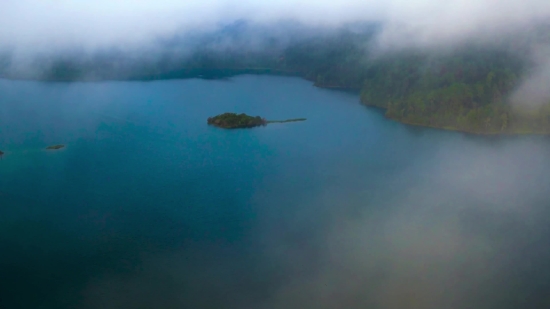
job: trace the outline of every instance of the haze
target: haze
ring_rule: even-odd
[[[456,44],[472,38],[489,38],[497,34],[508,34],[521,29],[525,29],[550,19],[550,2],[543,0],[450,0],[446,1],[432,0],[418,0],[414,1],[400,0],[378,1],[372,0],[314,1],[310,0],[265,2],[261,1],[206,0],[202,1],[147,0],[100,0],[96,1],[44,0],[23,0],[19,1],[3,1],[0,5],[0,48],[28,52],[74,48],[96,49],[116,46],[129,48],[152,43],[159,37],[170,37],[176,34],[189,33],[214,29],[220,25],[241,19],[262,23],[271,23],[283,20],[293,20],[311,26],[335,26],[359,21],[381,23],[385,26],[379,41],[385,46],[427,46],[445,44]]]
[[[549,185],[550,148],[542,138],[474,138],[457,136],[426,157],[417,151],[433,141],[392,148],[403,140],[386,140],[368,149],[368,155],[386,150],[388,156],[406,153],[406,164],[395,167],[394,160],[371,165],[374,172],[385,169],[381,184],[368,183],[363,175],[349,181],[357,162],[345,156],[330,169],[320,164],[318,174],[334,181],[324,191],[301,197],[285,205],[272,205],[264,209],[302,211],[281,213],[261,213],[254,241],[260,254],[284,271],[274,281],[265,295],[248,276],[257,276],[253,267],[231,268],[220,265],[189,268],[189,253],[184,250],[157,256],[143,255],[140,273],[134,276],[105,274],[92,278],[80,295],[88,308],[152,307],[165,304],[164,308],[181,308],[190,303],[181,292],[197,291],[190,301],[221,308],[228,299],[212,297],[218,290],[230,300],[248,304],[244,308],[441,308],[545,308],[547,290],[536,290],[531,287],[546,287],[549,253],[546,242],[550,233],[548,228],[547,189]],[[550,0],[301,0],[296,1],[208,0],[180,1],[170,0],[20,0],[0,2],[0,57],[4,52],[17,60],[69,52],[87,54],[113,49],[125,51],[129,55],[138,50],[154,51],[173,38],[198,37],[239,20],[249,21],[261,29],[278,29],[280,38],[293,35],[281,25],[294,23],[317,31],[364,23],[381,25],[375,41],[379,50],[419,49],[439,52],[458,49],[468,43],[493,44],[503,38],[516,37],[529,43],[521,49],[534,64],[512,98],[515,103],[545,104],[550,97],[550,50],[548,43],[528,36],[550,21]],[[139,91],[134,97],[116,97],[116,84],[92,84],[100,90],[89,92],[91,98],[70,92],[83,84],[60,84],[58,97],[69,96],[62,106],[68,108],[85,102],[98,110],[115,102],[139,102],[142,96]],[[13,87],[10,81],[2,81],[2,94],[15,110],[24,109],[19,97],[31,96],[26,89]],[[262,203],[274,203],[286,190],[269,187],[254,198]],[[380,139],[379,131],[365,130],[347,134],[358,140],[365,138]],[[284,189],[294,189],[299,181],[280,179]],[[396,193],[389,201],[378,190],[383,187]],[[410,140],[425,133],[411,129],[406,135]],[[264,32],[244,37],[253,45]],[[27,109],[38,115],[33,96]],[[532,284],[517,274],[528,274],[534,279]],[[528,304],[529,297],[545,304]],[[21,125],[29,118],[12,120]],[[36,64],[31,61],[25,64],[33,69]],[[248,91],[257,90],[252,86],[242,87]],[[152,52],[147,55],[153,58],[160,54]],[[190,256],[200,262],[203,256]],[[321,175],[326,171],[341,174]]]

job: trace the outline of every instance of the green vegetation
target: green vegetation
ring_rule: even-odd
[[[519,86],[520,80],[518,76],[524,75],[524,66],[514,55],[496,51],[487,51],[471,49],[456,56],[437,59],[422,57],[406,57],[378,63],[372,67],[361,91],[361,101],[366,105],[381,107],[386,109],[386,116],[405,123],[481,134],[550,133],[550,102],[533,109],[515,107],[509,103],[510,94]]]
[[[55,145],[49,146],[45,149],[50,150],[57,150],[61,149],[65,147],[65,145],[57,144],[59,145]]]
[[[530,74],[531,64],[525,61],[526,50],[522,50],[522,44],[517,42],[503,42],[492,47],[468,46],[450,53],[437,55],[433,53],[406,51],[381,55],[370,56],[363,43],[369,39],[353,33],[323,40],[313,40],[289,47],[285,52],[285,65],[294,68],[318,87],[359,89],[361,102],[366,105],[385,108],[387,117],[404,123],[479,134],[550,134],[550,101],[528,108],[532,102],[520,102],[514,106],[510,101],[510,96],[520,85],[524,77]]]
[[[283,62],[279,65],[286,70],[294,70],[320,87],[348,89],[356,89],[360,91],[361,102],[366,105],[385,108],[387,117],[404,123],[481,134],[550,134],[550,101],[532,108],[526,108],[524,104],[511,105],[510,96],[520,85],[524,77],[530,74],[531,64],[525,61],[524,55],[528,53],[522,46],[528,46],[527,42],[511,41],[498,43],[489,48],[476,45],[466,46],[451,53],[437,54],[426,52],[405,51],[380,55],[371,55],[368,50],[369,34],[338,33],[331,37],[313,39],[292,45],[284,51]],[[528,105],[533,102],[522,102]]]
[[[233,113],[223,113],[225,114],[218,115],[214,117],[208,117],[207,124],[227,129],[244,128],[249,128],[266,125],[267,121],[259,116],[254,117],[247,115],[243,113],[239,114]]]
[[[219,48],[219,41],[227,37],[238,42],[246,36],[247,26],[236,25],[232,30],[206,37],[185,57],[167,56],[158,61],[138,60],[132,62],[122,55],[105,55],[92,61],[78,61],[70,58],[58,60],[42,75],[42,79],[61,80],[73,80],[87,76],[93,76],[99,79],[145,80],[183,78],[224,78],[240,74],[267,74],[300,76],[311,81],[318,87],[359,90],[362,104],[386,109],[386,117],[405,123],[482,134],[550,134],[550,102],[537,103],[536,107],[530,108],[524,106],[534,105],[526,98],[524,104],[511,105],[510,96],[532,72],[534,65],[526,60],[534,44],[550,45],[550,30],[542,27],[528,35],[505,39],[493,38],[488,42],[466,46],[459,49],[433,51],[405,50],[397,52],[376,53],[373,40],[380,28],[376,25],[358,31],[344,30],[328,31],[310,35],[298,36],[294,39],[278,41],[276,36],[268,40],[263,48],[246,49],[246,44]],[[228,128],[252,127],[267,124],[261,118],[227,113],[213,118],[207,123]],[[125,63],[122,67],[112,67],[112,63]]]
[[[207,119],[207,123],[221,128],[231,129],[240,128],[250,128],[260,126],[264,126],[268,124],[279,123],[284,123],[304,121],[307,119],[305,118],[299,118],[283,120],[275,120],[269,121],[259,116],[250,116],[243,113],[239,114],[233,113],[223,113],[225,114],[218,115],[214,117],[210,117]]]
[[[358,33],[342,31],[326,35],[300,40],[275,53],[239,54],[229,54],[219,57],[211,53],[195,57],[188,65],[199,69],[214,68],[217,64],[223,68],[231,68],[233,73],[245,72],[250,74],[258,67],[258,73],[299,75],[311,81],[318,87],[359,90],[362,104],[386,109],[387,117],[404,123],[481,134],[550,134],[550,102],[528,109],[521,104],[515,106],[510,103],[510,96],[520,85],[524,77],[530,74],[531,64],[525,61],[526,47],[530,45],[521,39],[498,42],[488,47],[481,45],[466,46],[452,52],[439,54],[411,50],[380,55],[370,53],[368,48],[374,32]],[[550,42],[550,35],[545,39]],[[524,102],[528,105],[533,102]]]

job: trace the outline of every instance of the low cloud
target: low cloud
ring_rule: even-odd
[[[439,152],[417,160],[407,168],[378,179],[382,185],[368,185],[360,175],[356,182],[364,189],[338,187],[338,179],[350,176],[347,163],[334,163],[341,167],[342,174],[334,176],[334,184],[323,186],[321,193],[295,197],[288,205],[269,205],[270,200],[280,200],[281,193],[271,187],[257,195],[262,210],[255,240],[247,243],[251,256],[233,256],[221,246],[198,254],[190,250],[141,257],[140,270],[130,275],[103,276],[90,281],[84,292],[84,308],[154,307],[179,308],[183,306],[275,309],[312,308],[321,309],[354,308],[392,309],[405,308],[423,309],[450,308],[547,308],[542,305],[547,296],[545,286],[550,252],[545,248],[550,233],[545,221],[548,216],[546,190],[549,183],[542,166],[548,166],[550,150],[541,139],[521,140],[492,140],[465,137],[464,141],[443,142]],[[385,192],[377,195],[382,186]]]
[[[452,0],[448,1],[430,0],[418,0],[414,1],[396,0],[382,2],[373,0],[318,1],[307,0],[266,2],[254,1],[208,0],[204,1],[144,0],[137,1],[123,0],[86,2],[63,0],[22,0],[18,1],[4,1],[0,6],[0,48],[9,48],[27,52],[56,49],[75,48],[91,49],[117,47],[130,48],[152,43],[159,37],[171,37],[177,34],[214,30],[221,25],[242,19],[260,23],[271,23],[283,20],[293,20],[311,26],[335,26],[356,22],[374,22],[383,24],[385,29],[380,36],[380,44],[387,47],[406,46],[436,46],[454,44],[475,38],[491,41],[496,36],[527,28],[550,19],[550,2],[543,0],[500,0]]]
[[[534,26],[547,22],[550,16],[550,5],[547,1],[535,0],[524,1],[510,0],[499,1],[493,0],[476,1],[472,0],[455,0],[447,1],[426,0],[406,2],[395,1],[389,6],[384,22],[386,27],[380,38],[380,44],[389,47],[413,46],[420,47],[437,47],[452,46],[472,40],[493,43],[504,36],[527,30]]]
[[[539,247],[549,235],[543,219],[544,210],[544,174],[535,171],[549,162],[544,156],[549,150],[539,141],[488,141],[471,139],[467,150],[445,145],[440,153],[427,160],[431,166],[392,175],[394,198],[382,200],[360,198],[329,188],[311,204],[319,213],[331,208],[325,229],[314,228],[303,223],[292,228],[300,230],[315,229],[318,245],[313,251],[306,246],[295,246],[296,239],[276,239],[269,247],[285,253],[280,255],[293,275],[261,308],[375,308],[382,309],[407,308],[517,308],[520,304],[537,309],[542,296],[531,289],[539,269],[546,265],[547,250]],[[307,265],[315,265],[312,270],[304,274],[298,265],[303,265],[297,257],[310,256]],[[400,186],[400,180],[416,178],[415,184]],[[362,216],[349,209],[362,208]],[[530,248],[526,252],[519,248]],[[371,187],[364,190],[377,190]]]
[[[548,86],[550,82],[550,45],[546,46],[536,46],[532,54],[533,68],[526,79],[520,84],[518,88],[511,97],[511,102],[516,106],[520,106],[530,108],[537,108],[543,105],[550,103],[550,89]]]

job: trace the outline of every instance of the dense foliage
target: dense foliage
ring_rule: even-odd
[[[317,86],[361,89],[361,103],[386,109],[386,117],[406,123],[476,133],[492,134],[501,133],[533,133],[550,134],[550,99],[547,103],[518,102],[511,104],[510,97],[529,73],[530,65],[521,53],[521,47],[513,46],[508,42],[495,45],[491,47],[469,46],[443,54],[407,51],[383,55],[370,55],[358,36],[349,35],[332,40],[306,42],[289,48],[286,52],[287,64],[296,69],[305,77],[314,81]]]
[[[225,113],[213,117],[209,117],[207,121],[208,124],[223,128],[229,129],[240,128],[250,128],[265,125],[267,121],[259,116],[254,117],[247,115],[243,113],[239,114],[233,113]]]
[[[364,104],[387,108],[386,115],[390,118],[412,124],[480,133],[550,133],[549,103],[530,110],[509,104],[509,96],[519,85],[526,66],[514,53],[501,50],[484,50],[472,48],[450,56],[436,58],[419,55],[398,56],[380,61],[370,67],[361,92],[361,100]]]

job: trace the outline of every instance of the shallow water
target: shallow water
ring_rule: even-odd
[[[384,119],[382,112],[359,105],[357,95],[320,89],[301,79],[284,77],[242,76],[225,81],[192,80],[147,82],[64,83],[0,81],[0,149],[6,153],[0,165],[0,308],[550,308],[550,215],[550,139],[543,137],[481,137],[407,126]],[[223,130],[207,126],[206,117],[229,111],[242,112],[271,119],[308,118],[305,122],[278,124],[247,130]],[[46,146],[62,143],[68,146],[60,151],[45,151]]]

